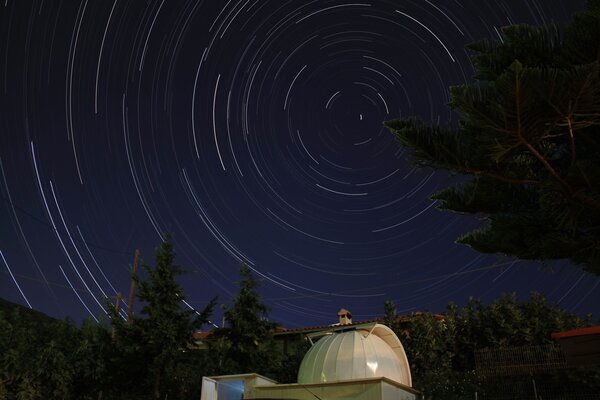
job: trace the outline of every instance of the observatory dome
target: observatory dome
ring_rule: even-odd
[[[376,324],[369,327],[360,328],[339,332],[333,332],[322,337],[311,347],[303,359],[298,374],[298,383],[305,384],[332,382],[380,377],[384,377],[411,387],[411,378],[409,366],[402,344],[392,330],[384,325]]]

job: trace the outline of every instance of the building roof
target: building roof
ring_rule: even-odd
[[[202,340],[207,338],[213,332],[209,331],[198,331],[193,333],[193,338],[196,340]]]
[[[293,334],[298,333],[307,333],[331,329],[333,327],[339,326],[339,324],[329,324],[325,325],[321,325],[288,329],[288,328],[279,327],[275,334],[276,336]],[[373,323],[384,323],[384,317],[380,317],[374,319],[359,321],[344,325],[345,328]],[[398,316],[398,320],[401,322],[405,322],[410,320],[413,318],[418,318],[426,314],[426,312],[415,312],[414,314]],[[442,320],[447,317],[443,314],[431,314],[436,320]]]
[[[551,333],[551,337],[556,340],[559,340],[567,338],[583,336],[592,335],[600,335],[600,326],[593,326],[589,327],[577,329],[561,332]]]
[[[566,356],[567,363],[572,366],[589,365],[593,365],[600,364],[600,326],[593,326],[585,328],[553,333],[551,337],[558,342]]]
[[[384,318],[381,317],[373,319],[359,321],[348,324],[342,326],[338,323],[334,324],[328,324],[313,326],[294,328],[277,327],[274,336],[279,337],[297,334],[308,334],[314,332],[326,331],[340,326],[344,329],[355,327],[368,324],[377,323],[384,324]],[[426,314],[426,312],[417,312],[407,315],[398,316],[399,322],[405,322],[410,320],[413,318],[418,318]],[[193,334],[193,339],[202,341],[211,335],[213,331],[198,331]],[[431,314],[436,320],[442,320],[447,317],[443,314]]]

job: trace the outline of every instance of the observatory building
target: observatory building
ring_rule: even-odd
[[[255,374],[249,374],[208,377],[203,377],[202,395],[201,400],[288,399],[309,400],[320,399],[393,400],[416,400],[422,397],[412,386],[409,364],[401,342],[391,329],[384,325],[377,323],[352,324],[348,317],[349,313],[343,308],[340,312],[340,323],[306,335],[313,345],[303,358],[298,374],[298,383],[290,384],[279,384],[268,378]]]

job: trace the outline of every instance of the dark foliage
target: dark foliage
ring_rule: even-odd
[[[589,1],[588,10],[574,17],[564,32],[555,26],[511,26],[503,29],[503,42],[484,40],[470,46],[477,72],[475,83],[450,88],[451,105],[461,118],[458,128],[438,126],[411,119],[389,121],[384,124],[410,149],[417,163],[471,177],[466,183],[449,187],[433,196],[441,209],[481,216],[488,222],[486,227],[466,234],[457,241],[482,252],[510,254],[522,259],[542,260],[569,259],[594,274],[600,274],[600,112],[600,2]]]
[[[182,302],[185,298],[181,288],[175,278],[184,272],[173,263],[175,255],[171,242],[171,238],[168,236],[155,253],[156,265],[152,266],[143,262],[142,267],[148,278],[143,280],[138,276],[133,276],[139,287],[136,295],[143,305],[140,316],[133,316],[130,325],[121,319],[114,307],[110,307],[112,322],[115,332],[113,363],[118,364],[117,371],[125,370],[128,374],[116,374],[111,386],[115,392],[135,393],[138,398],[174,398],[181,394],[180,376],[182,372],[181,364],[186,358],[184,353],[193,347],[192,333],[207,322],[216,302],[215,298],[197,316],[194,311],[182,309]]]
[[[426,394],[426,398],[437,399],[454,399],[473,398],[474,393],[486,394],[489,399],[497,382],[486,382],[476,373],[475,352],[479,350],[496,349],[511,349],[552,344],[551,333],[588,326],[591,324],[591,315],[584,319],[548,303],[540,293],[532,292],[529,301],[521,301],[514,295],[504,295],[489,305],[483,305],[479,299],[469,298],[466,306],[460,307],[450,303],[443,318],[429,313],[415,314],[408,318],[394,323],[395,331],[404,345],[411,368],[413,379],[413,386]],[[595,369],[582,372],[560,370],[537,377],[542,381],[562,380],[564,386],[568,380],[576,387],[591,388],[600,388],[600,376]],[[527,388],[520,395],[529,394],[531,389],[531,376],[502,377],[501,383],[508,386],[507,379],[520,379]],[[394,321],[393,302],[385,304],[390,320]]]
[[[215,363],[215,372],[221,374],[244,373],[254,372],[270,376],[280,369],[282,360],[280,351],[275,351],[275,344],[273,336],[277,324],[268,321],[268,309],[261,301],[257,291],[259,284],[252,272],[246,265],[241,265],[240,272],[239,290],[231,306],[224,306],[224,316],[227,326],[214,331],[209,344]]]
[[[107,382],[108,350],[110,343],[110,336],[105,325],[86,320],[81,328],[77,328],[72,322],[56,320],[16,305],[11,311],[8,302],[4,302],[3,309],[0,313],[0,399],[34,399],[49,398],[72,399],[96,399]]]

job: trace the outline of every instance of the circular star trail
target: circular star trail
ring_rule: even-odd
[[[599,281],[566,263],[540,264],[519,262],[507,257],[480,254],[453,242],[458,235],[481,225],[475,218],[437,211],[430,194],[460,180],[443,172],[417,168],[381,122],[414,115],[428,121],[457,122],[449,107],[448,86],[472,82],[473,68],[465,45],[485,37],[502,40],[501,27],[517,23],[561,23],[584,6],[583,1],[337,1],[256,0],[127,2],[123,0],[68,2],[6,0],[0,7],[2,130],[0,137],[0,261],[2,297],[57,316],[97,318],[104,313],[105,299],[128,293],[130,265],[137,247],[145,260],[153,263],[153,250],[169,231],[173,233],[178,264],[189,272],[181,278],[189,307],[201,307],[216,294],[226,304],[235,293],[240,263],[246,263],[262,282],[260,292],[273,320],[289,327],[334,322],[338,308],[349,308],[358,320],[381,316],[385,299],[393,299],[400,311],[441,310],[448,301],[462,303],[470,295],[490,301],[503,292],[541,291],[551,300],[578,313],[597,311]]]

